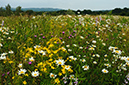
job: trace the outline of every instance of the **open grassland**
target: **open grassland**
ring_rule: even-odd
[[[121,85],[128,84],[129,80],[129,17],[113,16],[104,15],[94,16],[87,15],[85,16],[77,15],[79,16],[72,16],[68,15],[64,16],[60,15],[61,16],[53,16],[44,15],[40,16],[32,16],[28,17],[26,16],[22,16],[0,17],[1,24],[0,31],[0,81],[1,85],[60,85],[102,85]]]

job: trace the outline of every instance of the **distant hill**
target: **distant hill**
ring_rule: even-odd
[[[32,10],[36,12],[45,11],[58,11],[63,9],[53,8],[22,8],[22,11]],[[15,11],[17,9],[15,8],[11,8],[12,11]]]

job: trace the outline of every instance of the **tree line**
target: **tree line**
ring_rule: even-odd
[[[22,7],[20,6],[16,7],[15,11],[13,10],[12,12],[11,7],[9,4],[6,6],[4,7],[6,8],[0,7],[0,16],[6,16],[17,15],[15,16],[24,15],[42,15],[43,13],[47,13],[46,14],[55,16],[60,15],[68,15],[66,14],[73,15],[78,15],[79,14],[84,15],[88,14],[93,15],[101,15],[99,14],[106,15],[104,14],[114,15],[129,16],[129,8],[126,8],[126,7],[122,9],[120,8],[116,8],[112,10],[95,11],[87,10],[86,9],[82,11],[80,10],[76,10],[78,11],[67,9],[69,10],[62,10],[49,12],[39,11],[41,12],[36,12],[32,10],[22,11]]]

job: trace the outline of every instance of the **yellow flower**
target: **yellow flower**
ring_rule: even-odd
[[[55,83],[58,83],[56,84],[60,83],[59,79],[57,77],[55,80]]]
[[[38,71],[38,69],[35,69],[35,71]]]
[[[49,61],[52,61],[54,59],[49,59]]]
[[[55,67],[53,66],[51,66],[51,69],[55,69]]]
[[[66,73],[65,69],[61,69],[62,73],[65,74]]]
[[[13,61],[9,61],[10,64],[14,62]]]
[[[14,79],[14,77],[11,78]]]
[[[50,54],[49,57],[52,57],[53,55],[54,54]]]
[[[25,76],[28,76],[28,74],[25,74]]]
[[[72,69],[68,69],[68,71],[72,73],[74,71]]]
[[[63,74],[60,72],[57,74],[60,76]]]
[[[54,46],[53,44],[50,44],[48,48],[50,48]]]
[[[26,85],[28,83],[25,81],[23,81],[23,84]]]

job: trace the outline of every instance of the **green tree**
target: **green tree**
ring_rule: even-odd
[[[75,14],[72,10],[68,9],[67,12],[67,14],[71,15],[75,15]]]
[[[0,16],[5,16],[5,11],[3,7],[0,7]]]
[[[11,7],[9,4],[5,7],[6,9],[6,15],[9,16],[12,14]]]
[[[21,11],[21,6],[18,6],[16,9],[16,15],[20,15],[20,13],[22,10]]]

